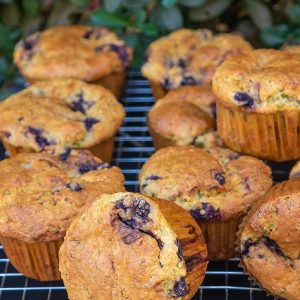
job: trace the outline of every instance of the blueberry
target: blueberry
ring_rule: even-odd
[[[273,240],[268,237],[264,237],[263,239],[265,244],[270,250],[274,252],[278,255],[283,257],[285,256],[283,252],[281,250],[278,244]]]
[[[134,210],[134,214],[138,215],[140,217],[144,220],[146,220],[147,219],[149,214],[150,214],[150,207],[149,203],[148,203],[143,199],[136,199],[133,204]]]
[[[182,261],[183,259],[183,252],[181,242],[177,237],[176,240],[176,244],[178,248],[177,255]]]
[[[165,77],[164,79],[163,77],[162,86],[167,90],[171,89],[171,85],[172,87],[170,79],[167,77]]]
[[[250,108],[254,105],[254,99],[248,94],[243,92],[239,92],[234,95],[234,99],[238,102],[242,103],[243,105],[243,107]]]
[[[145,180],[152,180],[156,181],[157,180],[162,179],[162,177],[158,175],[151,175],[147,177],[146,176]]]
[[[113,166],[111,166],[107,163],[88,163],[80,165],[79,169],[79,173],[82,174],[95,170],[103,169],[107,168],[111,168]]]
[[[126,45],[121,45],[109,44],[105,44],[107,45],[103,45],[96,48],[96,52],[107,51],[111,51],[116,52],[122,62],[127,66],[129,65],[129,55],[128,50]]]
[[[36,142],[42,150],[43,149],[47,147],[47,146],[55,144],[55,142],[53,141],[49,141],[44,137],[42,136],[43,132],[43,130],[41,129],[37,129],[32,127],[28,127],[28,132],[35,136],[35,140]]]
[[[99,30],[92,29],[84,33],[83,38],[86,39],[99,39],[101,36],[101,32],[100,34]]]
[[[181,58],[177,61],[179,62],[177,63],[179,67],[184,69],[185,67],[186,69],[187,64],[185,60]]]
[[[31,36],[24,40],[23,40],[22,44],[24,51],[22,58],[27,60],[31,59],[31,58],[33,54],[33,50],[35,45],[37,44],[38,40],[38,35],[33,35],[35,36]]]
[[[66,161],[68,158],[71,152],[71,149],[70,148],[66,148],[65,151],[66,152],[61,153],[59,156],[60,160],[62,161]]]
[[[214,119],[216,119],[216,104],[214,103],[213,102],[210,106],[211,113]]]
[[[181,84],[184,85],[196,85],[197,83],[196,79],[194,77],[190,76],[184,76],[182,79]]]
[[[224,185],[225,183],[225,179],[223,175],[222,176],[221,172],[218,172],[214,174],[214,178],[218,181],[220,185]]]
[[[221,219],[221,216],[220,209],[213,209],[215,208],[211,205],[207,203],[202,203],[202,208],[196,209],[192,209],[191,211],[191,215],[196,219],[200,221],[216,221]]]
[[[84,114],[86,113],[86,109],[87,110],[95,104],[93,102],[89,102],[84,99],[84,95],[83,92],[80,92],[80,93],[74,96],[75,101],[72,101],[71,105],[72,105],[71,109],[74,111],[79,111]]]
[[[11,134],[9,131],[1,131],[0,133],[3,137],[8,138],[12,135]]]
[[[23,42],[23,48],[26,50],[32,50],[32,49],[34,46],[36,42],[34,39],[27,38],[29,39],[25,39]]]
[[[87,130],[90,130],[95,124],[101,122],[98,119],[91,117],[87,118],[84,121],[85,126]]]
[[[80,191],[83,189],[80,184],[76,183],[77,182],[73,182],[69,184],[66,186],[72,190],[73,191],[77,191],[75,192]]]
[[[180,278],[180,280],[176,282],[175,282],[173,290],[174,295],[177,299],[177,297],[182,297],[187,294],[188,290],[188,287],[184,278]]]
[[[252,239],[247,239],[245,243],[244,241],[244,245],[243,243],[241,254],[244,256],[247,256],[249,253],[250,246],[251,247],[255,245],[259,242],[257,240],[256,242],[251,240]]]

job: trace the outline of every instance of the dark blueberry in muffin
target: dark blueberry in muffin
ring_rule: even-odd
[[[48,141],[47,138],[43,137],[43,130],[41,129],[37,129],[32,127],[28,127],[28,132],[33,135],[34,135],[36,143],[38,144],[41,149],[43,149],[47,147],[48,146],[55,144],[55,142],[53,141]]]
[[[171,89],[171,82],[169,78],[168,77],[164,77],[166,78],[163,78],[162,84],[165,89],[167,90]]]
[[[186,68],[187,64],[186,60],[185,60],[181,58],[180,58],[177,63],[178,66],[183,69]]]
[[[76,183],[77,182],[73,182],[69,184],[66,186],[72,190],[73,191],[77,191],[75,192],[80,191],[83,189],[80,184]]]
[[[143,199],[136,199],[133,204],[134,210],[134,214],[138,215],[140,217],[144,220],[147,220],[148,216],[150,213],[150,205]]]
[[[187,294],[188,290],[188,287],[184,278],[180,278],[180,280],[176,282],[175,282],[173,290],[174,296],[174,297],[178,298],[176,297],[182,297]]]
[[[113,166],[111,166],[107,163],[87,163],[79,166],[79,173],[83,174],[94,170],[98,170],[107,168],[111,168]]]
[[[210,107],[211,113],[214,119],[216,119],[216,104],[214,103],[210,105]]]
[[[220,220],[221,218],[221,216],[220,209],[216,209],[211,205],[207,203],[202,203],[202,208],[196,209],[191,210],[191,215],[196,219],[200,221],[213,221]]]
[[[181,84],[184,85],[196,85],[197,83],[197,82],[194,77],[190,76],[184,76],[182,79]]]
[[[72,149],[68,148],[64,151],[66,152],[61,153],[59,156],[61,161],[66,161],[68,158],[71,152],[71,150]]]
[[[88,109],[93,106],[94,103],[93,102],[89,102],[84,99],[84,95],[83,92],[79,92],[81,93],[75,95],[74,97],[74,101],[72,101],[71,108],[74,111],[79,111],[84,114],[85,114]]]
[[[109,44],[105,44],[107,45],[103,45],[96,48],[96,52],[107,51],[111,51],[116,52],[122,62],[127,66],[129,65],[129,53],[128,53],[126,45],[121,45]]]
[[[250,247],[251,247],[257,244],[259,242],[255,241],[251,240],[252,239],[248,239],[244,242],[243,247],[241,254],[244,256],[246,256],[250,253],[249,252]]]
[[[225,179],[223,175],[222,176],[221,172],[217,172],[214,174],[214,178],[218,181],[220,185],[224,185],[225,183]]]
[[[92,29],[86,32],[85,33],[83,36],[84,39],[99,39],[101,36],[101,32],[100,34],[99,30]]]
[[[24,40],[23,43],[23,48],[26,50],[32,50],[32,49],[35,45],[36,44],[36,40],[32,38],[28,38]]]
[[[177,237],[176,240],[176,244],[178,248],[177,254],[180,259],[183,260],[183,252],[181,242]]]
[[[270,250],[274,252],[278,255],[283,257],[285,256],[283,252],[281,250],[278,244],[273,240],[268,237],[264,237],[263,239],[265,244]]]
[[[87,130],[90,130],[95,124],[101,122],[98,119],[91,117],[87,118],[84,121],[85,126]]]
[[[8,131],[2,131],[1,130],[0,135],[6,138],[9,138],[11,135],[12,134]]]
[[[254,105],[254,99],[248,94],[244,92],[238,92],[234,95],[234,99],[238,102],[242,103],[243,107],[250,108]]]
[[[162,177],[158,175],[152,175],[148,176],[145,180],[155,180],[153,181],[157,180],[162,179]]]

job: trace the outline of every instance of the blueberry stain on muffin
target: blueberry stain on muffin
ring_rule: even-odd
[[[91,30],[86,31],[83,36],[84,39],[99,39],[101,36],[102,35],[100,31],[95,29],[91,29]]]
[[[63,161],[67,161],[67,160],[71,153],[71,148],[66,148],[64,152],[59,155],[60,160]]]
[[[173,294],[175,298],[183,297],[183,296],[187,294],[189,289],[188,290],[188,285],[187,285],[185,280],[184,278],[180,278],[180,280],[176,282],[175,282],[173,290]]]
[[[107,45],[103,45],[96,48],[96,52],[107,51],[112,51],[116,53],[121,61],[123,62],[125,66],[128,66],[129,64],[129,55],[127,46],[125,45],[105,44]]]
[[[178,248],[177,254],[180,259],[183,260],[183,252],[181,242],[177,237],[176,240],[176,244]]]
[[[54,145],[55,143],[54,141],[50,141],[46,138],[43,135],[43,130],[28,126],[28,132],[34,136],[35,140],[35,141],[39,146],[41,149],[45,149],[47,146]]]
[[[243,107],[249,108],[253,107],[255,102],[254,101],[253,97],[251,97],[248,93],[242,92],[237,92],[236,94],[235,92],[234,98],[237,102],[241,103]]]
[[[86,111],[92,107],[94,103],[86,101],[84,97],[84,93],[82,91],[74,96],[74,101],[73,99],[71,109],[74,111],[78,111],[84,114],[86,114]]]
[[[87,130],[91,130],[94,125],[100,122],[98,119],[91,117],[87,118],[84,121],[85,126]]]
[[[168,77],[164,77],[166,78],[163,78],[162,82],[162,86],[167,90],[168,90],[172,88],[172,84],[169,78]]]
[[[216,209],[211,205],[207,203],[202,203],[202,208],[194,209],[191,210],[191,215],[196,219],[200,221],[216,221],[221,219],[221,216],[220,209]]]
[[[83,189],[81,185],[79,183],[73,182],[69,184],[66,186],[72,190],[72,191],[76,191],[77,192],[82,190]]]
[[[145,189],[147,187],[148,183],[148,181],[156,181],[162,179],[162,177],[158,175],[153,174],[145,178],[145,183],[142,184],[141,189]]]
[[[214,170],[212,171],[214,179],[217,180],[220,185],[224,185],[226,182],[225,178],[222,174],[222,171]]]
[[[78,170],[80,174],[83,174],[91,171],[104,169],[108,168],[112,168],[112,166],[107,163],[100,163],[92,162],[88,162],[84,164],[82,164],[80,165]]]
[[[38,41],[38,34],[34,34],[36,35],[31,36],[26,39],[22,41],[22,47],[24,48],[24,52],[22,56],[22,59],[26,60],[30,60],[32,58],[33,54],[34,47],[35,47]]]
[[[199,82],[192,76],[184,76],[182,79],[181,83],[183,86],[188,85],[197,85]]]

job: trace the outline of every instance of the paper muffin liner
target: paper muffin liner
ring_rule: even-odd
[[[103,141],[96,145],[85,149],[89,150],[95,156],[99,158],[104,162],[110,162],[112,158],[114,147],[114,138],[116,137],[112,137],[108,139],[104,141]],[[9,156],[9,157],[13,157],[17,155],[18,153],[22,153],[35,152],[30,149],[21,147],[16,147],[7,142],[2,140],[3,145]]]
[[[167,90],[164,89],[161,85],[161,84],[151,81],[149,81],[150,87],[151,87],[153,96],[155,101],[159,100],[160,99],[165,95],[166,95],[167,91]]]
[[[8,258],[9,258],[11,263],[18,271],[22,273],[26,276],[37,280],[44,281],[48,281],[61,280],[59,269],[58,252],[63,240],[51,242],[30,243],[26,243],[12,238],[8,238],[0,237],[0,241]]]
[[[217,106],[217,126],[218,132],[225,144],[233,150],[265,159],[280,161],[292,160],[300,157],[300,112],[296,111],[282,111],[271,113],[266,113],[244,112],[228,108],[218,101]]]
[[[208,250],[208,261],[214,261],[226,260],[236,256],[235,247],[236,249],[236,234],[238,230],[238,227],[242,219],[241,215],[235,217],[228,220],[217,222],[202,222],[198,221],[206,241],[207,246]]]
[[[103,86],[112,92],[119,101],[121,97],[123,90],[126,77],[126,71],[121,71],[121,72],[109,74],[99,79],[94,81],[88,82],[87,83],[95,84]],[[41,80],[36,78],[25,77],[26,81],[30,84],[33,84]]]
[[[182,298],[184,300],[190,300],[197,291],[204,278],[207,265],[207,250],[204,238],[200,228],[197,223],[192,217],[189,212],[171,201],[156,199],[152,198],[158,205],[161,211],[173,230],[176,234],[181,243],[183,256],[186,264],[187,272],[186,281],[189,287],[189,293]]]

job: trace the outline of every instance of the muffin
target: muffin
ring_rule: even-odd
[[[249,213],[241,227],[240,233],[239,250],[241,253],[241,260],[245,269],[250,275],[260,286],[280,299],[296,300],[300,299],[300,265],[299,261],[300,245],[300,179],[294,178],[274,186],[257,204]]]
[[[139,177],[140,190],[143,194],[167,200],[172,201],[189,211],[199,224],[204,234],[207,243],[209,260],[223,260],[234,256],[234,252],[237,229],[242,217],[258,198],[264,195],[270,188],[272,184],[270,168],[261,161],[255,158],[247,156],[240,156],[236,153],[226,148],[215,147],[207,151],[191,146],[173,146],[161,149],[151,156],[149,160],[143,165]]]
[[[124,191],[124,177],[120,169],[103,162],[86,150],[73,150],[60,156],[54,156],[47,153],[21,153],[13,158],[6,159],[0,162],[0,241],[6,254],[15,268],[26,276],[42,281],[59,280],[60,276],[58,265],[58,251],[70,223],[88,207],[89,207],[95,198],[105,193],[111,193]]]
[[[197,224],[188,213],[174,203],[150,198],[135,193],[118,193],[111,195],[101,195],[77,220],[73,222],[68,230],[59,254],[61,274],[70,300],[102,300],[145,299],[149,300],[186,299],[191,299],[197,290],[203,279],[207,264],[206,258],[207,252],[203,236]]]
[[[299,121],[300,99],[300,61],[300,55],[285,51],[261,49],[226,60],[217,70],[213,79],[213,90],[217,98],[217,125],[218,131],[225,144],[234,150],[266,159],[281,161],[296,159],[300,157],[300,125]]]
[[[233,34],[226,34],[214,35],[210,30],[204,29],[196,30],[184,29],[180,29],[167,36],[159,39],[150,44],[147,51],[147,59],[142,68],[142,73],[150,82],[154,97],[158,99],[162,98],[167,91],[183,86],[211,84],[212,77],[216,69],[223,61],[229,57],[241,54],[252,50],[251,45],[241,37]]]
[[[194,86],[185,86],[169,92],[154,105],[148,114],[147,120],[149,131],[152,137],[155,148],[159,149],[163,147],[174,145],[188,145],[192,144],[201,147],[209,147],[214,146],[221,142],[214,130],[214,96],[208,87]]]
[[[0,103],[0,137],[4,145],[10,156],[13,156],[20,152],[39,152],[46,149],[53,149],[57,152],[63,152],[67,149],[72,148],[84,148],[88,149],[95,155],[106,161],[110,161],[113,152],[114,144],[114,137],[124,118],[124,111],[123,107],[108,90],[100,86],[88,84],[84,82],[72,79],[54,79],[49,81],[39,82],[11,96],[4,101]]]
[[[289,177],[292,178],[296,177],[300,177],[300,161],[298,161],[293,167],[290,172]]]
[[[14,55],[14,60],[21,73],[29,83],[34,83],[41,80],[47,80],[60,77],[79,79],[85,81],[102,85],[109,89],[118,99],[121,95],[122,89],[126,75],[126,69],[129,65],[132,59],[132,50],[125,43],[112,32],[106,28],[102,27],[94,27],[79,25],[61,25],[46,30],[42,32],[37,32],[22,40],[16,45]]]

